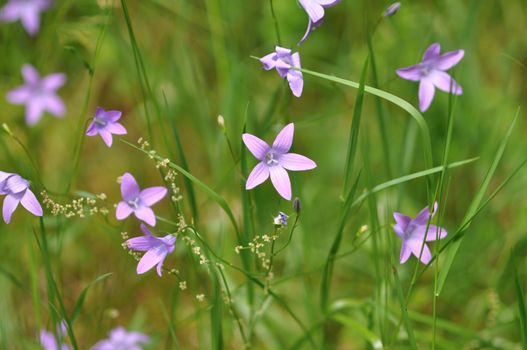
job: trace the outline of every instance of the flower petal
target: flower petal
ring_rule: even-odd
[[[3,207],[3,218],[6,224],[9,224],[13,213],[17,207],[20,201],[20,199],[13,195],[8,195],[4,198]]]
[[[324,7],[331,7],[336,5],[340,3],[342,1],[340,0],[317,0],[315,1]]]
[[[267,143],[259,138],[251,134],[246,133],[242,135],[243,142],[246,146],[253,155],[255,157],[259,160],[264,160],[266,154],[270,149]]]
[[[425,112],[430,106],[434,96],[435,90],[434,85],[429,81],[425,79],[421,81],[419,87],[419,107],[421,111],[421,112]]]
[[[314,0],[299,0],[300,4],[304,9],[308,15],[310,20],[313,22],[317,22],[323,18],[324,16],[324,8]]]
[[[314,27],[314,25],[312,21],[308,19],[308,25],[306,30],[302,38],[301,39],[298,44],[299,45],[303,44],[307,39],[312,31],[313,31]]]
[[[273,143],[272,149],[277,152],[283,154],[287,153],[290,149],[292,144],[294,133],[294,123],[290,123],[284,127],[279,133],[276,137]]]
[[[113,134],[119,135],[123,135],[127,134],[127,131],[123,125],[117,122],[113,122],[115,123],[109,124],[107,125],[106,130]]]
[[[145,189],[140,192],[139,196],[141,203],[142,203],[148,206],[151,206],[164,198],[168,192],[166,188],[161,186],[156,186],[158,187],[150,187]]]
[[[421,257],[420,261],[425,264],[427,264],[431,261],[432,257],[432,255],[428,246],[421,241],[414,239],[406,241],[406,242],[414,255],[418,258],[419,258],[420,253]],[[421,246],[423,246],[423,250],[421,254]]]
[[[6,96],[7,99],[10,103],[15,104],[25,104],[31,97],[31,91],[27,86],[23,86],[21,87],[20,87],[10,91]]]
[[[33,66],[29,64],[26,64],[22,66],[22,75],[23,77],[25,82],[31,85],[38,83],[40,80],[40,76],[38,72]]]
[[[120,202],[119,202],[117,207],[116,210],[116,219],[118,220],[122,220],[126,218],[133,212],[133,208],[130,207],[126,202],[122,201]]]
[[[122,115],[122,112],[117,110],[110,110],[105,112],[105,116],[106,120],[107,120],[114,123],[120,119]]]
[[[31,35],[31,36],[35,35],[38,31],[40,26],[40,15],[37,10],[32,9],[30,10],[26,10],[22,12],[20,20],[27,33]]]
[[[124,200],[132,200],[138,197],[140,192],[140,188],[135,179],[130,173],[126,173],[122,176],[121,187],[121,193]]]
[[[437,88],[448,93],[452,90],[452,94],[459,95],[463,93],[461,86],[448,74],[442,71],[436,70],[430,74],[428,78]]]
[[[445,53],[437,58],[434,64],[434,67],[441,70],[447,70],[451,68],[455,65],[460,62],[460,61],[464,56],[464,50],[458,50],[454,51]]]
[[[28,188],[29,189],[26,189],[22,198],[21,197],[21,202],[22,206],[28,210],[31,213],[36,216],[41,216],[43,215],[43,211],[41,206],[37,199],[32,191]]]
[[[98,134],[98,132],[97,125],[95,121],[92,121],[88,127],[86,131],[86,135],[89,136],[94,136]]]
[[[436,226],[437,225],[429,225],[426,237],[426,241],[435,241],[437,236],[440,240],[441,239],[445,238],[447,236],[447,232],[444,228]],[[422,242],[426,228],[426,225],[421,225],[423,226],[418,226],[413,233],[414,237],[418,240]]]
[[[401,248],[400,257],[400,264],[403,264],[407,261],[411,254],[411,250],[405,242],[403,241]]]
[[[99,129],[99,131],[98,132],[101,137],[106,145],[108,146],[106,147],[111,147],[113,142],[112,134],[105,129]]]
[[[279,164],[284,168],[288,170],[296,171],[300,171],[313,169],[317,166],[315,162],[305,156],[293,153],[288,153],[280,156],[279,160]]]
[[[417,81],[421,79],[421,67],[420,64],[408,67],[399,69],[396,70],[397,75],[404,79],[412,81]]]
[[[411,218],[403,214],[394,211],[393,215],[396,222],[396,225],[394,225],[394,230],[398,236],[402,238],[403,237],[408,225],[411,221]]]
[[[276,67],[276,53],[274,52],[271,53],[261,58],[260,61],[262,64],[264,69],[266,70],[270,70]]]
[[[133,250],[140,251],[147,251],[160,244],[159,240],[155,237],[151,236],[141,236],[139,237],[134,237],[127,240],[126,243],[128,247],[129,248]]]
[[[413,221],[416,225],[427,225],[429,220],[430,215],[430,211],[428,206],[427,206],[421,210]],[[434,216],[438,206],[437,202],[435,202],[432,214],[432,218]]]
[[[247,180],[246,185],[246,190],[249,190],[259,185],[265,181],[266,181],[269,176],[269,167],[263,162],[259,162],[254,168],[251,172]]]
[[[142,221],[153,227],[154,226],[156,225],[156,218],[154,213],[152,209],[148,207],[139,207],[141,208],[135,210],[134,213],[137,218]]]
[[[269,168],[271,180],[275,188],[280,195],[287,200],[291,200],[291,185],[289,177],[286,170],[280,166],[274,166]]]
[[[29,184],[28,181],[23,178],[20,175],[16,174],[12,174],[14,175],[10,176],[6,179],[5,188],[8,192],[13,193],[19,193],[24,191],[28,188]]]
[[[422,60],[423,62],[426,61],[435,59],[439,57],[440,51],[440,44],[438,43],[433,43],[427,48],[423,56]]]
[[[56,90],[65,84],[66,80],[66,75],[62,73],[53,73],[43,78],[41,83],[43,88],[46,90]]]
[[[289,86],[294,96],[299,97],[302,95],[303,88],[303,84],[304,85],[302,72],[294,70],[289,70],[286,75],[288,80]]]
[[[53,115],[57,117],[62,117],[65,113],[66,109],[64,104],[60,97],[57,97],[59,96],[52,94],[54,95],[50,95],[43,99],[43,104],[45,105],[45,109],[51,113]]]
[[[146,252],[139,262],[137,266],[137,274],[142,274],[146,272],[159,263],[165,259],[167,254],[167,248],[161,244],[161,245],[154,247]]]
[[[26,107],[26,123],[31,126],[35,124],[39,121],[42,116],[44,112],[45,106],[40,99],[36,99],[34,100],[30,100]]]

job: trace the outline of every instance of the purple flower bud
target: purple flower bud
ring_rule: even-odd
[[[295,198],[293,202],[293,208],[296,213],[299,214],[301,209],[301,205],[299,204],[301,204],[299,198]]]
[[[401,3],[399,2],[395,2],[386,9],[383,14],[384,17],[390,17],[396,14],[400,8],[401,7]]]

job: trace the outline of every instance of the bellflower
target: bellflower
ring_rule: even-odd
[[[121,135],[127,134],[127,132],[123,125],[117,122],[121,118],[122,112],[115,110],[105,111],[102,107],[97,107],[96,113],[94,118],[87,130],[86,133],[87,136],[94,136],[98,134],[100,135],[104,142],[108,147],[111,147],[113,139],[112,138],[112,134]]]
[[[300,56],[298,52],[292,53],[292,50],[276,46],[275,52],[269,54],[260,59],[264,69],[269,70],[275,68],[281,77],[287,79],[291,90],[296,97],[300,97],[303,89],[303,77],[302,72],[292,68],[301,68]]]
[[[116,218],[119,220],[123,220],[133,213],[140,220],[152,226],[156,226],[156,218],[154,212],[150,207],[162,199],[167,193],[167,188],[160,186],[147,188],[143,190],[140,189],[134,177],[129,173],[125,173],[122,177],[121,188],[121,192],[123,199],[118,205],[116,209]]]
[[[280,211],[277,216],[273,219],[273,224],[276,226],[287,226],[287,223],[288,215]]]
[[[143,348],[140,344],[148,344],[149,340],[150,340],[148,336],[142,333],[138,332],[130,332],[126,331],[123,327],[118,327],[109,332],[109,338],[100,341],[93,346],[90,350],[140,350]]]
[[[401,6],[401,3],[399,2],[395,2],[386,9],[383,14],[384,17],[390,17],[396,14],[399,10]]]
[[[47,111],[57,117],[62,117],[65,112],[65,108],[64,104],[56,92],[66,81],[66,76],[62,73],[54,73],[42,78],[33,66],[27,64],[22,67],[22,74],[26,84],[11,91],[7,94],[7,100],[13,104],[26,106],[26,124],[33,125],[39,121],[45,111]]]
[[[12,22],[20,20],[27,33],[33,37],[38,32],[40,25],[40,13],[50,7],[53,1],[49,0],[9,0],[7,4],[0,10],[0,21],[5,22]]]
[[[313,30],[318,27],[323,23],[323,19],[325,14],[325,8],[331,7],[337,5],[342,0],[299,0],[300,5],[302,6],[308,15],[308,26],[306,32],[298,44],[302,44],[308,37]]]
[[[46,350],[70,350],[69,346],[63,343],[67,333],[66,323],[63,320],[57,328],[57,334],[59,341],[57,345],[57,340],[54,334],[45,330],[40,330],[40,345]]]
[[[126,243],[130,249],[138,251],[146,251],[137,266],[137,274],[142,274],[148,271],[156,265],[157,265],[157,272],[159,276],[162,276],[162,267],[166,256],[174,251],[175,247],[176,237],[172,235],[167,235],[161,238],[154,236],[143,223],[141,225],[141,229],[145,235],[141,237],[135,237],[127,240]]]
[[[243,134],[243,141],[251,153],[260,161],[251,172],[247,180],[246,185],[247,190],[254,188],[262,183],[270,177],[273,185],[280,195],[287,200],[291,200],[291,186],[289,177],[286,170],[295,171],[309,170],[316,168],[316,163],[307,157],[293,153],[288,153],[292,145],[294,130],[294,124],[290,123],[281,130],[274,141],[271,148],[266,142],[255,136],[247,133]]]
[[[412,253],[419,259],[421,248],[423,246],[421,258],[422,263],[427,264],[431,261],[432,257],[430,250],[424,241],[434,241],[437,239],[444,239],[447,235],[447,231],[443,228],[428,223],[430,216],[428,205],[413,219],[400,213],[394,212],[393,216],[396,222],[394,226],[394,230],[398,237],[402,240],[402,244],[400,256],[400,263],[402,264],[406,262]],[[437,209],[437,201],[434,205],[434,209],[432,215],[432,219]]]
[[[31,213],[36,216],[43,216],[43,211],[41,206],[34,194],[29,188],[29,182],[17,174],[9,173],[0,171],[0,195],[5,195],[3,206],[3,218],[6,224],[9,224],[13,213],[18,206],[19,203]]]
[[[420,81],[419,90],[419,107],[422,112],[426,111],[430,106],[434,96],[436,87],[443,91],[458,95],[462,94],[462,87],[448,74],[445,71],[456,65],[464,57],[464,50],[458,50],[440,54],[440,44],[434,43],[428,47],[424,54],[421,62],[415,65],[397,70],[397,74],[404,79],[412,81]]]

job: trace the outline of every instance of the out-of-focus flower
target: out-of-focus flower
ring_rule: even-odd
[[[308,15],[308,26],[306,32],[298,44],[302,44],[308,37],[313,30],[318,27],[323,23],[325,12],[325,8],[331,7],[337,5],[342,0],[299,0],[300,5],[302,6]]]
[[[9,102],[13,104],[26,106],[25,118],[28,125],[33,125],[37,123],[45,112],[47,111],[56,117],[63,117],[66,109],[64,104],[60,97],[56,94],[56,90],[63,86],[66,80],[65,74],[61,73],[54,73],[41,78],[38,72],[33,66],[27,64],[22,67],[22,75],[26,84],[8,92],[6,97]]]
[[[281,77],[287,79],[291,90],[296,97],[300,97],[303,89],[303,76],[301,71],[294,69],[295,68],[301,69],[300,56],[298,52],[292,53],[292,50],[276,46],[275,52],[269,54],[260,59],[264,69],[269,70],[275,68]]]
[[[396,14],[400,8],[401,7],[401,3],[399,2],[395,2],[386,9],[383,14],[384,17],[390,17]]]
[[[415,65],[397,70],[397,74],[404,79],[412,81],[420,81],[419,90],[419,107],[422,112],[426,111],[429,107],[433,99],[436,87],[443,91],[452,93],[458,95],[462,94],[462,87],[448,74],[445,71],[451,68],[459,62],[464,57],[464,50],[457,50],[440,55],[440,44],[434,43],[428,47],[424,54],[421,62]]]
[[[29,182],[17,174],[4,172],[0,171],[0,195],[6,195],[3,204],[3,218],[7,225],[9,224],[13,213],[20,203],[31,213],[36,216],[43,216],[43,211],[41,206],[34,194],[29,188]]]
[[[100,341],[95,344],[90,350],[142,350],[143,348],[142,344],[148,344],[150,340],[146,334],[138,332],[131,331],[131,332],[126,331],[126,329],[122,327],[118,327],[109,332],[109,338]]]
[[[9,0],[7,4],[2,8],[0,10],[0,21],[5,22],[12,22],[20,20],[27,33],[33,37],[39,30],[40,26],[40,13],[50,7],[53,2],[50,0]]]
[[[154,212],[150,207],[166,196],[167,192],[167,188],[160,186],[147,188],[141,191],[134,177],[129,173],[125,173],[122,177],[121,188],[121,192],[123,199],[118,205],[116,209],[116,217],[118,220],[122,220],[128,217],[132,212],[140,220],[152,226],[156,226],[156,218]]]
[[[108,147],[111,147],[113,139],[112,138],[112,134],[121,135],[127,134],[127,132],[123,125],[122,125],[117,121],[121,118],[122,112],[115,110],[105,111],[102,107],[97,107],[96,113],[94,118],[87,130],[86,133],[87,136],[94,136],[98,134],[100,135],[104,142]]]
[[[141,275],[157,265],[157,272],[159,276],[162,276],[162,267],[166,256],[174,251],[175,247],[176,237],[172,235],[167,235],[161,238],[154,236],[143,223],[141,226],[144,236],[131,238],[126,241],[128,247],[133,250],[140,251],[146,251],[137,266],[137,273]]]
[[[412,253],[419,259],[422,247],[421,263],[427,264],[431,261],[432,257],[430,250],[424,241],[434,241],[437,239],[444,239],[447,235],[447,231],[443,228],[432,224],[428,225],[430,214],[428,206],[427,206],[413,219],[395,211],[393,215],[396,222],[394,226],[394,230],[398,237],[402,240],[402,244],[400,256],[400,263],[402,264],[406,262]],[[437,210],[437,202],[435,202],[432,218]]]
[[[246,186],[247,191],[263,183],[269,176],[275,188],[282,197],[288,200],[291,200],[291,186],[289,177],[286,170],[296,171],[309,170],[316,167],[316,163],[307,157],[293,153],[288,153],[292,145],[294,130],[294,124],[290,123],[281,130],[274,141],[271,148],[266,142],[251,134],[245,133],[242,137],[245,144],[251,153],[260,161],[251,172],[247,180]]]
[[[287,222],[288,216],[284,213],[280,211],[277,216],[273,219],[273,224],[276,226],[287,226]]]
[[[67,332],[66,324],[63,320],[57,328],[57,334],[59,342],[57,344],[57,340],[54,334],[45,330],[40,330],[40,345],[46,350],[70,350],[70,347],[66,344],[64,342]]]

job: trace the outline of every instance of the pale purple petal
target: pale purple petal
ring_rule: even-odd
[[[39,99],[37,99],[32,101],[30,100],[26,107],[26,123],[31,126],[35,124],[39,121],[42,116],[44,112],[45,106]]]
[[[310,20],[313,22],[317,22],[323,18],[324,16],[324,8],[314,0],[299,0],[300,5],[302,6],[308,15]]]
[[[255,136],[251,134],[246,133],[242,135],[242,137],[244,143],[251,153],[259,160],[264,160],[266,155],[270,148],[266,142]]]
[[[11,176],[15,174],[11,173],[0,171],[0,183],[4,181]]]
[[[276,54],[277,53],[273,52],[261,58],[260,61],[262,64],[264,69],[266,70],[270,70],[276,67]]]
[[[414,255],[415,255],[418,259],[421,252],[421,246],[423,245],[423,250],[422,253],[420,261],[425,264],[427,264],[431,261],[432,257],[432,255],[428,246],[421,241],[417,240],[409,240],[405,242],[411,250]]]
[[[115,122],[107,125],[106,128],[107,131],[113,134],[119,135],[123,135],[127,134],[127,131],[122,124]]]
[[[285,169],[280,166],[274,166],[269,168],[271,180],[275,188],[280,195],[287,200],[291,200],[291,185],[289,177]]]
[[[279,160],[279,164],[284,168],[288,170],[297,171],[308,170],[316,168],[316,163],[310,159],[302,155],[297,154],[293,153],[287,153],[280,156]]]
[[[31,95],[31,91],[28,87],[24,86],[23,86],[21,87],[20,87],[10,91],[6,96],[7,100],[11,103],[14,104],[24,104],[30,99]]]
[[[38,72],[33,66],[29,64],[24,64],[26,65],[23,65],[21,70],[24,81],[30,85],[34,85],[40,81],[40,76]]]
[[[97,107],[96,109],[95,118],[101,119],[105,120],[105,113],[106,113],[104,109],[101,107]]]
[[[38,32],[40,25],[40,16],[39,12],[33,9],[31,10],[27,10],[22,13],[20,19],[23,26],[26,30],[28,34],[33,35],[34,35]]]
[[[438,57],[437,58],[434,63],[434,67],[437,69],[443,70],[447,70],[451,68],[459,62],[464,56],[464,50],[455,50],[457,51],[448,52]]]
[[[394,230],[399,237],[403,238],[405,232],[408,226],[412,219],[409,217],[403,214],[394,211],[393,215],[396,222],[396,225],[394,225]]]
[[[6,179],[5,188],[9,193],[19,193],[24,191],[28,188],[29,184],[28,181],[21,177],[21,176],[17,174],[12,174],[14,175],[10,176]]]
[[[12,2],[8,2],[1,10],[0,8],[0,21],[7,22],[13,22],[19,19],[20,15],[20,11],[19,8],[16,3]]]
[[[422,112],[425,112],[430,106],[434,96],[435,90],[434,85],[429,81],[425,79],[424,79],[420,81],[419,90],[419,107]]]
[[[44,349],[45,350],[58,350],[57,347],[55,336],[50,332],[48,332],[44,330],[40,331],[40,344]]]
[[[403,241],[401,248],[400,257],[400,264],[404,264],[407,261],[411,254],[411,250],[405,242]]]
[[[137,266],[137,274],[142,274],[146,272],[166,258],[167,253],[167,249],[164,245],[160,245],[153,248],[146,252],[139,262]]]
[[[117,122],[121,117],[122,116],[122,112],[117,110],[108,110],[110,111],[106,111],[105,114],[107,120],[113,123]]]
[[[134,177],[129,173],[125,173],[122,177],[121,188],[121,192],[122,196],[125,201],[129,200],[133,200],[139,196],[140,190],[139,186],[136,181]]]
[[[9,224],[13,213],[17,207],[20,201],[20,197],[19,199],[18,196],[11,195],[7,195],[4,199],[3,206],[3,218],[6,224]]]
[[[340,0],[314,0],[318,3],[324,7],[331,7],[336,5],[340,3],[342,1]]]
[[[427,48],[423,56],[422,61],[425,62],[423,61],[433,60],[439,57],[440,49],[440,44],[438,43],[433,43]]]
[[[147,236],[156,238],[144,223],[141,223],[140,226],[141,231]]]
[[[37,216],[41,216],[43,215],[43,211],[41,206],[34,194],[30,189],[26,189],[21,201],[22,206],[25,208],[34,215]]]
[[[101,137],[106,145],[109,147],[111,147],[113,142],[112,134],[106,130],[104,129],[99,129],[98,132]]]
[[[162,276],[162,271],[164,260],[163,258],[157,265],[156,269],[157,273],[161,278]]]
[[[436,70],[431,72],[429,77],[427,79],[433,83],[436,87],[445,92],[450,93],[452,88],[452,93],[458,95],[462,94],[462,89],[460,85],[448,74],[442,71]]]
[[[65,113],[66,109],[64,104],[62,100],[58,96],[54,95],[49,95],[44,98],[42,103],[45,105],[45,109],[51,113],[53,115],[57,117],[62,117]]]
[[[48,75],[42,79],[42,87],[46,90],[56,90],[62,86],[63,86],[66,81],[66,75],[62,73],[54,73],[49,75]]]
[[[447,232],[444,228],[436,226],[437,225],[429,225],[426,237],[426,241],[435,241],[438,236],[440,240],[447,236]],[[423,225],[418,227],[413,231],[413,235],[415,239],[422,241],[424,236],[424,233],[426,229],[426,225]]]
[[[314,28],[314,25],[312,21],[308,19],[308,25],[306,30],[303,36],[298,44],[299,45],[303,44],[307,39]]]
[[[289,70],[287,74],[287,79],[291,90],[294,96],[299,97],[301,96],[303,89],[303,85],[304,85],[302,72],[294,70]]]
[[[122,220],[126,218],[133,212],[133,208],[129,206],[126,202],[122,201],[120,202],[119,202],[117,207],[116,210],[116,216],[117,220]]]
[[[427,206],[421,210],[413,221],[415,224],[420,225],[427,225],[428,222],[430,217],[430,211],[428,206]],[[437,210],[437,206],[438,206],[437,202],[435,202],[432,214],[432,218],[434,216]]]
[[[95,121],[92,121],[88,127],[86,133],[87,136],[94,136],[98,134],[98,132],[97,125]]]
[[[247,180],[246,185],[246,189],[249,190],[259,185],[265,181],[266,181],[269,176],[269,167],[263,162],[259,162],[254,168],[251,172]]]
[[[137,218],[142,221],[153,227],[156,225],[156,218],[154,213],[152,209],[148,207],[141,207],[138,209],[134,210],[134,213]]]
[[[289,58],[291,55],[292,50],[278,46],[276,46],[275,49],[277,58]]]
[[[130,249],[138,251],[147,251],[160,244],[159,240],[157,238],[149,236],[139,236],[141,237],[136,237],[128,239],[126,242],[127,245]]]
[[[293,139],[294,131],[294,123],[290,123],[283,128],[279,133],[275,139],[273,143],[272,149],[277,152],[283,154],[287,153],[291,147]]]
[[[421,67],[419,64],[413,66],[396,70],[396,72],[401,78],[412,81],[417,81],[421,79]]]
[[[148,206],[151,206],[156,203],[163,199],[166,195],[168,190],[164,187],[158,186],[157,187],[153,187],[147,188],[141,191],[139,195],[139,197],[142,203]]]

